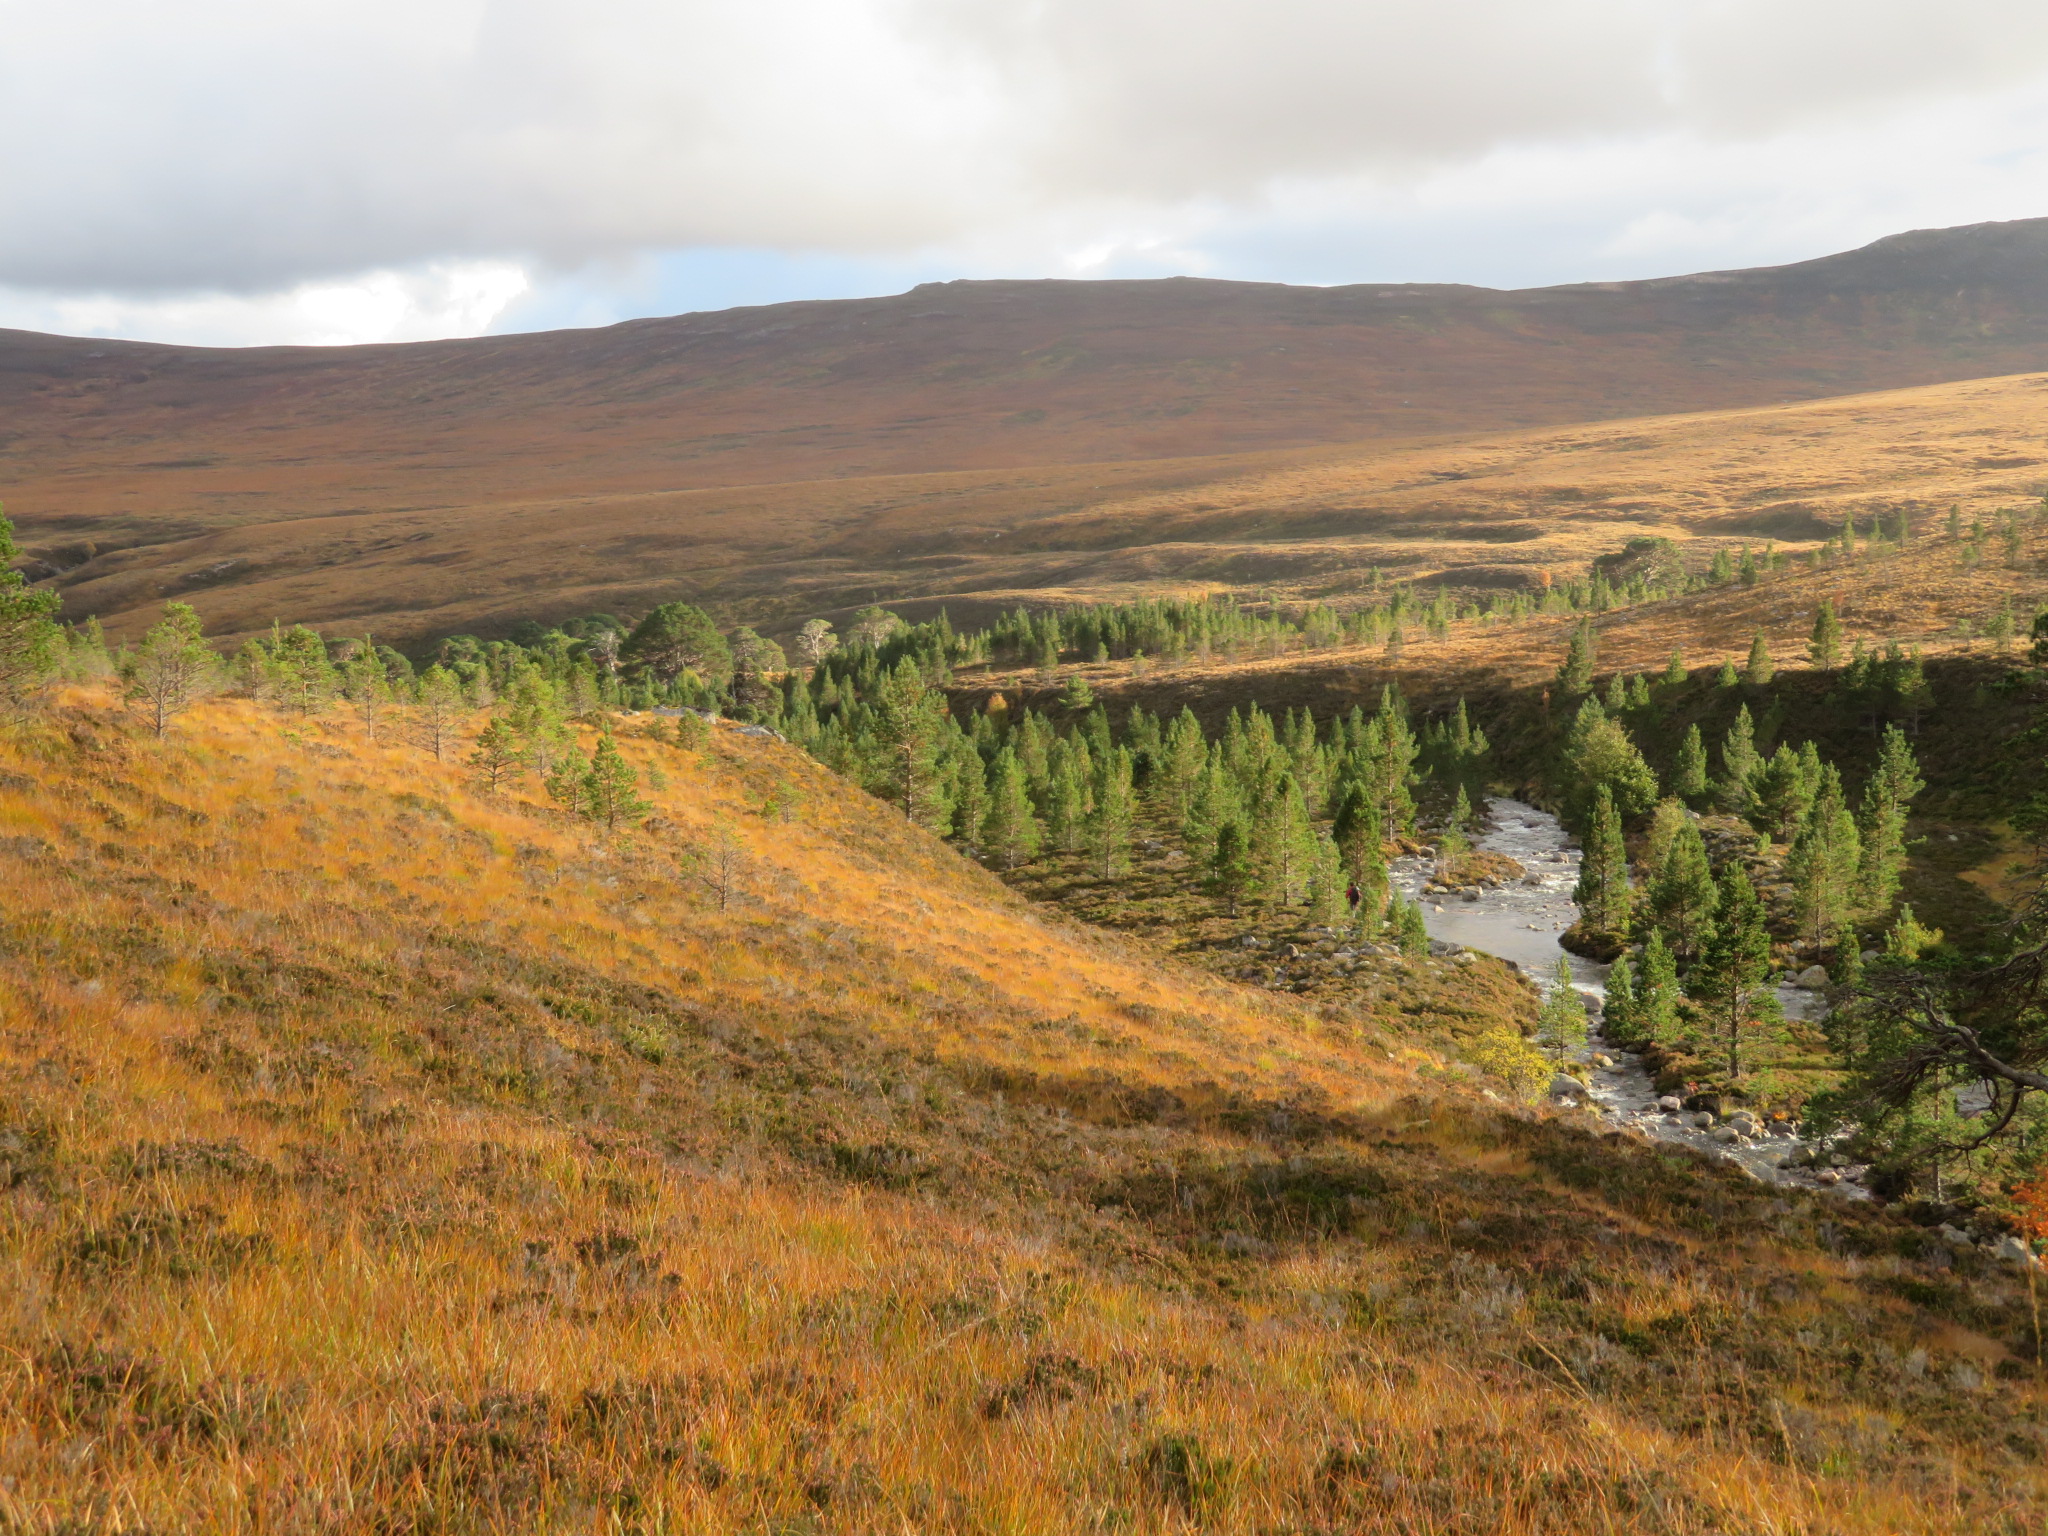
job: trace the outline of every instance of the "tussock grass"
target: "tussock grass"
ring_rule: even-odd
[[[701,755],[628,735],[628,756],[665,777],[653,823],[611,841],[524,800],[476,794],[455,769],[231,700],[208,704],[160,747],[85,694],[3,749],[0,801],[0,1530],[865,1532],[1990,1531],[2038,1526],[2040,1442],[2023,1292],[2012,1277],[1926,1251],[1919,1232],[1841,1208],[1782,1202],[1725,1170],[1437,1088],[1421,1051],[1381,1049],[1290,1000],[1245,990],[1048,914],[776,742],[721,730]],[[720,822],[744,844],[740,898],[721,912],[689,862]],[[792,820],[757,814],[776,785],[798,792]]]

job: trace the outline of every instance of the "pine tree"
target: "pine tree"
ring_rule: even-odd
[[[1025,775],[1014,752],[1007,747],[1000,751],[991,767],[989,802],[980,831],[981,846],[1007,871],[1015,869],[1019,863],[1036,855],[1042,842],[1042,831],[1032,806]]]
[[[1313,825],[1299,786],[1290,773],[1283,772],[1269,795],[1262,814],[1255,817],[1251,831],[1254,864],[1267,891],[1280,906],[1288,906],[1305,884],[1309,862],[1313,853]]]
[[[1761,1024],[1771,1022],[1776,1000],[1767,979],[1771,951],[1762,907],[1742,866],[1732,863],[1723,868],[1718,882],[1719,902],[1714,933],[1688,977],[1688,992],[1700,1010],[1713,1037],[1726,1047],[1729,1077],[1741,1078],[1743,1041]]]
[[[1673,838],[1662,865],[1650,883],[1648,894],[1648,914],[1656,929],[1669,936],[1670,943],[1677,955],[1689,960],[1699,955],[1712,935],[1719,896],[1703,841],[1697,827],[1688,821]]]
[[[61,603],[56,593],[31,589],[24,574],[11,568],[18,553],[10,520],[0,515],[0,719],[17,720],[27,715],[58,668],[62,633],[53,619]]]
[[[1604,698],[1604,706],[1610,715],[1620,715],[1628,710],[1628,690],[1625,675],[1617,672],[1610,679]]]
[[[1674,958],[1659,931],[1653,930],[1645,944],[1640,976],[1636,985],[1636,998],[1633,1012],[1638,1038],[1646,1042],[1675,1040],[1678,1032],[1681,991]]]
[[[1584,1047],[1588,1038],[1587,1014],[1583,999],[1575,987],[1568,959],[1559,956],[1551,982],[1539,1011],[1536,1028],[1538,1041],[1550,1052],[1561,1067],[1568,1057]]]
[[[1184,706],[1165,734],[1158,778],[1165,810],[1174,823],[1183,823],[1187,818],[1197,783],[1207,763],[1207,747],[1201,727],[1191,709]]]
[[[525,755],[517,736],[510,723],[503,718],[493,718],[477,739],[476,747],[467,760],[468,765],[482,782],[487,791],[495,793],[507,779],[516,775],[523,767]]]
[[[980,831],[987,817],[989,802],[987,767],[978,750],[969,742],[963,740],[954,757],[951,775],[951,796],[954,834],[960,843],[970,848],[979,847]]]
[[[1574,628],[1569,641],[1566,655],[1556,674],[1558,689],[1568,698],[1587,694],[1591,691],[1597,656],[1597,637],[1590,618],[1582,618]]]
[[[1310,921],[1335,928],[1349,915],[1346,900],[1347,878],[1336,842],[1330,835],[1319,833],[1315,835],[1308,879],[1308,904]]]
[[[1083,781],[1071,753],[1057,753],[1052,769],[1045,807],[1045,821],[1048,840],[1057,852],[1072,854],[1080,848],[1084,837],[1087,806]]]
[[[580,784],[579,807],[585,817],[612,832],[641,819],[652,809],[652,805],[638,795],[638,774],[619,751],[608,730],[601,736]]]
[[[1392,932],[1394,941],[1402,954],[1412,957],[1426,956],[1429,952],[1429,939],[1425,917],[1419,904],[1405,900],[1395,893],[1390,893],[1385,924]]]
[[[1809,658],[1816,670],[1833,671],[1840,661],[1842,630],[1831,599],[1823,598],[1818,607],[1808,647]]]
[[[1618,1044],[1627,1045],[1639,1041],[1636,992],[1633,966],[1629,954],[1624,952],[1613,963],[1605,983],[1605,1003],[1602,1016],[1602,1032],[1606,1038]]]
[[[1581,908],[1583,925],[1597,932],[1615,934],[1626,933],[1633,898],[1627,875],[1627,858],[1620,819],[1606,784],[1597,787],[1574,898]]]
[[[1347,873],[1355,882],[1364,873],[1368,860],[1378,860],[1383,840],[1377,811],[1365,785],[1354,781],[1346,789],[1334,820],[1332,831]]]
[[[1725,584],[1734,578],[1735,570],[1734,563],[1727,549],[1723,548],[1717,550],[1712,558],[1709,575],[1711,581],[1717,585]]]
[[[1653,702],[1649,684],[1646,678],[1641,674],[1635,674],[1630,677],[1627,691],[1626,704],[1628,709],[1638,711],[1650,709]]]
[[[1393,836],[1414,829],[1415,805],[1412,792],[1417,746],[1396,698],[1384,691],[1380,710],[1365,728],[1361,745],[1363,776],[1370,789],[1383,836]]]
[[[1716,674],[1716,685],[1721,688],[1734,688],[1740,681],[1740,675],[1732,662],[1724,662]]]
[[[1744,679],[1750,686],[1759,688],[1769,685],[1775,676],[1775,667],[1764,632],[1760,629],[1754,633],[1744,672]]]
[[[1682,802],[1674,798],[1667,798],[1659,802],[1654,812],[1644,849],[1642,868],[1652,877],[1661,870],[1671,845],[1681,829],[1693,823],[1693,818]]]
[[[1670,653],[1661,681],[1667,686],[1675,688],[1689,681],[1689,674],[1685,666],[1681,649],[1675,648]]]
[[[1098,759],[1091,789],[1091,802],[1086,818],[1087,846],[1099,875],[1106,880],[1125,873],[1129,867],[1130,842],[1134,816],[1131,755],[1126,748],[1113,747]]]
[[[1226,901],[1230,915],[1236,917],[1241,902],[1253,893],[1256,884],[1248,837],[1242,823],[1233,819],[1222,822],[1215,835],[1214,850],[1208,862],[1207,890]]]
[[[1792,844],[1787,862],[1787,872],[1795,884],[1803,923],[1816,949],[1824,947],[1830,936],[1855,915],[1861,840],[1844,798],[1839,773],[1829,764],[1823,771],[1819,789]]]
[[[1687,803],[1697,805],[1706,798],[1710,787],[1707,755],[1699,725],[1695,723],[1689,726],[1681,744],[1674,769],[1672,786],[1674,793]]]
[[[1737,815],[1748,815],[1755,806],[1754,782],[1761,767],[1761,761],[1755,746],[1753,725],[1748,709],[1744,704],[1724,738],[1721,748],[1723,774],[1717,796],[1722,809]]]
[[[453,741],[456,725],[467,706],[459,682],[445,669],[436,663],[420,676],[411,713],[414,737],[421,749],[440,761]]]
[[[1789,842],[1805,818],[1815,788],[1800,754],[1782,743],[1755,778],[1752,821],[1760,831],[1768,831],[1777,842]]]
[[[543,787],[550,798],[564,811],[580,814],[583,803],[583,786],[590,765],[572,739],[553,759],[551,768],[543,775]]]
[[[881,759],[881,788],[902,807],[907,819],[924,825],[938,822],[946,810],[938,776],[939,747],[948,724],[945,696],[929,687],[915,660],[906,655],[884,676],[877,690],[874,732]]]
[[[1624,726],[1608,717],[1597,701],[1589,698],[1582,704],[1563,746],[1562,778],[1566,788],[1565,821],[1578,832],[1587,829],[1596,790],[1604,785],[1624,818],[1647,813],[1658,797],[1657,778]]]
[[[1905,862],[1905,830],[1911,803],[1924,786],[1913,752],[1903,732],[1893,725],[1885,731],[1877,767],[1864,788],[1859,829],[1861,847],[1855,904],[1856,912],[1867,918],[1881,920],[1889,911],[1898,890]]]
[[[189,605],[173,602],[166,605],[165,617],[148,631],[135,649],[124,657],[120,671],[126,698],[137,706],[159,740],[166,734],[170,721],[215,686],[220,674],[220,659],[202,637],[201,619]],[[6,592],[0,588],[0,606],[4,606]]]
[[[334,693],[335,675],[324,640],[315,631],[300,624],[287,631],[274,630],[265,660],[265,684],[282,705],[302,716],[311,716],[326,708]]]
[[[363,728],[366,739],[374,743],[380,723],[393,701],[392,687],[384,663],[366,636],[360,647],[342,668],[340,674],[342,692]]]

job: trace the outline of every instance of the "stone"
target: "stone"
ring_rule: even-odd
[[[1555,1099],[1584,1098],[1590,1093],[1586,1084],[1566,1074],[1561,1073],[1554,1076],[1549,1088],[1549,1096]]]
[[[2008,1235],[1997,1241],[1992,1250],[1993,1256],[2001,1261],[2023,1268],[2035,1265],[2038,1261],[2027,1243],[2016,1236]]]
[[[1699,1111],[1693,1115],[1691,1123],[1696,1129],[1707,1130],[1712,1129],[1716,1123],[1716,1116],[1708,1111]]]
[[[1951,1247],[1959,1249],[1971,1248],[1975,1246],[1974,1241],[1969,1234],[1947,1223],[1943,1223],[1937,1230],[1937,1235]]]
[[[1614,1059],[1603,1053],[1594,1053],[1590,1058],[1591,1064],[1596,1067],[1605,1069],[1614,1067]]]
[[[1740,1132],[1730,1125],[1723,1125],[1714,1129],[1710,1134],[1716,1142],[1725,1143],[1736,1143],[1742,1139]]]
[[[1794,981],[1793,985],[1806,990],[1821,990],[1830,984],[1828,974],[1824,968],[1818,965],[1813,965],[1800,972]]]
[[[1822,1171],[1816,1175],[1816,1182],[1824,1186],[1834,1186],[1840,1182],[1840,1175],[1831,1169]]]
[[[1677,1112],[1683,1108],[1682,1099],[1675,1095],[1663,1095],[1657,1101],[1657,1108],[1667,1112]]]

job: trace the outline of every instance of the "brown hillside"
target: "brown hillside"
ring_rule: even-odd
[[[196,595],[215,627],[254,628],[278,613],[400,638],[693,593],[733,607],[831,608],[867,598],[953,595],[1110,582],[1260,581],[1300,567],[1302,539],[1386,531],[1368,489],[1410,524],[1442,519],[1432,502],[1370,477],[1282,522],[1247,517],[1231,498],[1246,479],[1321,465],[1334,444],[1410,445],[1385,461],[1424,486],[1459,475],[1472,437],[1565,422],[1742,407],[2036,369],[2048,362],[2048,220],[1900,236],[1842,256],[1777,269],[1518,292],[1384,285],[1323,289],[1211,282],[946,284],[889,299],[786,305],[571,332],[389,347],[227,351],[13,335],[0,343],[0,483],[25,536],[65,593],[69,613],[124,617],[164,595]],[[1232,487],[1215,508],[1182,506],[1163,538],[1136,516],[1150,495],[1211,502],[1216,481]],[[997,537],[1048,518],[1022,557],[990,560]],[[1562,506],[1524,506],[1545,530]]]
[[[1430,1533],[2021,1532],[2041,1523],[2039,1390],[2022,1279],[1877,1211],[1802,1197],[1559,1114],[1486,1103],[1333,1013],[1204,978],[1033,911],[973,865],[779,743],[722,729],[705,753],[633,736],[626,755],[663,775],[657,824],[609,839],[517,796],[487,796],[420,752],[238,700],[209,703],[158,744],[85,695],[0,747],[0,877],[38,898],[0,913],[0,1521],[7,1532],[766,1532]],[[724,909],[677,865],[716,841],[731,826],[745,873]],[[790,819],[760,813],[767,793],[795,789]],[[1420,987],[1460,966],[1412,961]]]

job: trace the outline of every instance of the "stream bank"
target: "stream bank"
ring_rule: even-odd
[[[1389,873],[1404,897],[1420,902],[1431,939],[1494,955],[1513,964],[1545,990],[1554,985],[1558,958],[1568,960],[1573,985],[1586,1001],[1592,1041],[1570,1066],[1569,1077],[1584,1086],[1583,1103],[1611,1126],[1661,1141],[1685,1145],[1729,1162],[1765,1183],[1832,1191],[1849,1198],[1870,1198],[1861,1181],[1866,1170],[1849,1164],[1833,1145],[1810,1143],[1782,1124],[1774,1128],[1733,1114],[1724,1121],[1704,1111],[1687,1111],[1676,1097],[1659,1095],[1640,1056],[1605,1040],[1600,1021],[1608,965],[1563,950],[1558,939],[1580,915],[1572,894],[1578,878],[1580,853],[1554,815],[1520,801],[1497,796],[1487,800],[1488,826],[1474,846],[1515,860],[1528,871],[1522,880],[1495,886],[1471,886],[1454,893],[1425,893],[1434,869],[1431,858],[1411,855],[1395,860]],[[1806,1017],[1814,995],[1787,986],[1778,995],[1789,1016]],[[1553,1096],[1566,1101],[1576,1098],[1561,1075]]]

